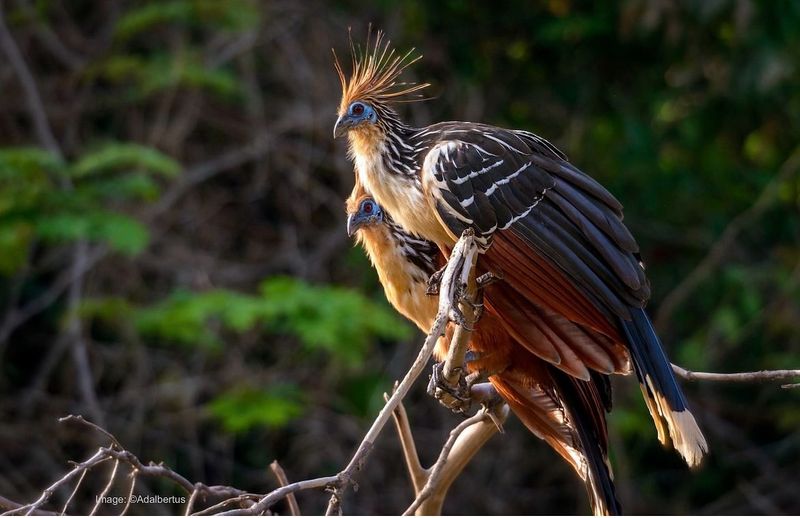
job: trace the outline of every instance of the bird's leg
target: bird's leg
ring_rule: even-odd
[[[474,315],[474,322],[479,321],[483,313],[484,309],[483,299],[484,295],[484,288],[503,279],[502,275],[496,274],[492,272],[487,272],[476,278],[475,301],[469,300],[469,298],[465,296],[462,297],[461,302],[468,305],[472,308]]]
[[[439,400],[442,405],[459,414],[464,414],[469,411],[473,403],[478,403],[488,408],[502,400],[490,382],[488,382],[488,378],[495,373],[484,370],[477,370],[465,375],[463,368],[459,370],[458,377],[455,384],[447,382],[443,372],[445,361],[434,365],[427,389],[428,394]],[[479,360],[483,356],[471,350],[465,353],[465,364]]]
[[[473,400],[480,403],[500,433],[504,432],[503,423],[504,419],[501,419],[496,411],[498,407],[504,405],[505,402],[490,382],[482,382],[474,385],[470,388]]]
[[[444,406],[451,409],[454,412],[464,415],[470,408],[472,400],[466,378],[463,374],[459,375],[456,383],[452,384],[448,382],[444,374],[445,362],[434,364],[427,389],[428,394],[434,397]]]
[[[490,285],[503,279],[503,275],[490,272],[486,272],[476,278],[476,282],[478,289],[482,289]]]
[[[432,274],[427,282],[426,295],[438,295],[440,291],[440,287],[442,278],[447,265],[446,265]]]

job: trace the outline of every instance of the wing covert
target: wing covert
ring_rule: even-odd
[[[430,167],[422,172],[430,178],[429,191],[436,201],[436,207],[442,221],[456,237],[467,228],[474,228],[480,245],[489,250],[493,239],[503,239],[504,234],[511,232],[552,263],[589,297],[600,304],[607,314],[629,318],[629,307],[642,307],[649,297],[649,284],[638,258],[638,245],[622,221],[622,205],[596,181],[567,162],[563,154],[550,144],[529,132],[519,132],[479,125],[470,125],[460,130],[451,129],[443,132],[443,139],[431,147],[425,161]]]

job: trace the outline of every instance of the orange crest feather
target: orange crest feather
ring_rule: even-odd
[[[358,175],[356,175],[355,185],[350,195],[345,202],[346,213],[351,214],[356,213],[361,202],[364,198],[371,197],[366,191],[360,181]]]
[[[400,98],[426,88],[430,83],[413,83],[397,82],[398,78],[405,69],[421,59],[422,55],[414,56],[414,48],[401,56],[391,46],[391,40],[385,40],[383,31],[378,30],[373,43],[370,26],[365,52],[355,46],[351,36],[350,41],[352,64],[351,76],[348,80],[334,50],[334,64],[342,86],[342,98],[339,110],[340,115],[346,111],[349,104],[356,100],[377,103],[402,102],[414,101],[419,99],[402,99]]]

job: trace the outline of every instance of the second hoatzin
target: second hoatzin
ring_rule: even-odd
[[[468,122],[446,122],[416,129],[401,120],[392,104],[428,85],[397,82],[402,71],[419,58],[396,54],[379,34],[362,55],[353,50],[352,74],[348,78],[336,60],[343,91],[333,136],[347,135],[359,182],[405,231],[435,243],[447,254],[465,228],[473,229],[481,248],[477,271],[498,274],[504,280],[487,288],[483,297],[487,314],[501,324],[515,343],[573,377],[589,381],[593,372],[629,374],[632,365],[662,443],[671,444],[691,466],[699,464],[708,446],[676,380],[659,339],[644,308],[651,294],[636,241],[623,223],[622,205],[599,183],[573,165],[558,148],[533,133]]]
[[[594,513],[599,515],[620,514],[621,510],[615,495],[613,479],[607,457],[607,433],[605,415],[611,404],[610,386],[606,375],[594,374],[588,382],[569,376],[539,358],[514,339],[493,315],[485,314],[472,334],[469,347],[476,359],[466,364],[469,371],[490,374],[489,381],[529,430],[545,441],[570,464],[586,485]],[[393,306],[426,333],[430,331],[438,310],[437,299],[426,293],[428,280],[446,261],[435,244],[406,233],[357,183],[347,202],[348,235],[355,235],[367,252],[376,269],[388,299]],[[440,338],[434,354],[438,360],[444,360],[450,340]]]

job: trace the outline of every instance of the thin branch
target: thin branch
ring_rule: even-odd
[[[15,510],[24,507],[24,505],[4,497],[0,495],[0,510],[9,511]],[[36,510],[30,514],[34,515],[55,516],[59,514],[54,512],[48,511],[40,510]]]
[[[673,371],[680,377],[688,381],[708,381],[717,382],[748,383],[774,381],[779,381],[800,378],[800,369],[792,370],[765,370],[748,372],[726,373],[700,372],[691,371],[677,365],[672,364]],[[782,388],[793,388],[799,384],[784,384]]]
[[[111,489],[116,478],[116,474],[120,464],[120,460],[118,458],[114,463],[108,482],[96,500],[95,505],[89,514],[89,516],[94,516],[97,512],[107,496]]]
[[[63,154],[50,127],[42,100],[34,78],[9,30],[5,20],[4,10],[0,8],[0,47],[14,70],[21,84],[28,110],[30,114],[38,140],[45,148],[59,158],[63,160]]]
[[[266,510],[270,507],[290,494],[300,491],[330,487],[334,486],[339,480],[339,476],[329,476],[297,482],[284,486],[273,491],[262,498],[251,507],[244,509],[240,509],[219,513],[222,516],[245,515],[257,515]]]
[[[65,485],[79,473],[92,468],[108,460],[108,457],[104,455],[102,448],[91,457],[85,461],[77,465],[70,471],[43,491],[37,500],[29,504],[4,512],[3,515],[18,514],[24,513],[29,516],[50,499],[56,490]]]
[[[187,495],[197,491],[201,494],[223,499],[249,494],[244,491],[228,486],[207,486],[201,483],[193,484],[184,477],[163,464],[153,464],[145,465],[132,453],[122,448],[114,436],[93,423],[79,416],[66,416],[60,422],[75,422],[100,432],[107,437],[111,438],[113,443],[112,447],[102,447],[88,459],[78,464],[69,472],[46,489],[37,500],[29,504],[11,509],[3,514],[32,514],[49,501],[55,491],[69,483],[76,475],[81,474],[80,484],[86,472],[107,461],[114,460],[115,464],[124,463],[130,467],[132,471],[131,495],[138,475],[171,480],[184,490]],[[107,494],[113,481],[116,471],[116,466],[111,477],[101,496]],[[253,495],[258,499],[262,495]]]
[[[183,516],[188,516],[192,514],[192,511],[196,501],[200,493],[200,488],[197,485],[192,492],[188,501],[186,509]]]
[[[87,420],[80,415],[71,414],[67,416],[59,418],[57,422],[64,423],[74,423],[91,428],[108,438],[114,446],[121,448],[121,444],[114,435],[96,424]]]
[[[130,472],[131,482],[125,506],[120,514],[121,515],[126,515],[129,509],[133,499],[133,496],[138,476],[138,470],[134,469]]]
[[[85,477],[89,470],[84,470],[81,475],[72,492],[66,501],[60,513],[62,516],[65,515],[68,508],[82,484]]]
[[[407,414],[404,406],[401,402],[394,411],[393,416],[397,433],[399,437],[407,469],[416,495],[422,490],[429,476],[430,471],[422,467],[419,457]],[[388,394],[384,394],[384,400],[388,401],[389,397]]]
[[[494,420],[501,422],[507,418],[509,409],[507,405],[503,404],[494,410],[483,411],[463,421],[450,432],[448,439],[442,449],[436,462],[430,470],[430,475],[422,490],[418,492],[414,501],[403,514],[410,515],[420,510],[422,515],[436,515],[441,514],[441,508],[450,486],[475,454],[498,430]],[[423,506],[426,502],[430,504],[423,510]],[[494,416],[489,415],[494,412]]]
[[[197,512],[194,513],[190,516],[203,516],[220,514],[220,512],[235,504],[239,504],[246,503],[248,507],[259,500],[264,495],[260,495],[247,493],[239,496],[230,498]]]
[[[281,486],[289,485],[289,482],[285,472],[277,460],[275,460],[270,464],[270,468]],[[295,495],[290,493],[288,494],[286,499],[292,516],[300,516],[301,514]]]

